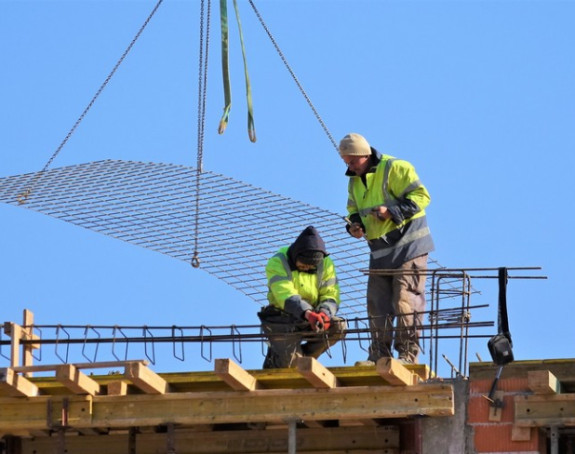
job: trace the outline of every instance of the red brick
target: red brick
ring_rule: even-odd
[[[474,397],[469,397],[468,401],[468,405],[467,412],[468,412],[467,419],[468,424],[481,423],[487,423],[488,421],[489,412],[490,404],[488,400],[482,396],[476,396]]]
[[[508,378],[504,379],[500,379],[497,384],[496,390],[508,392],[516,391],[519,392],[527,392],[529,391],[527,378]],[[489,394],[494,380],[472,380],[470,383],[470,389],[469,391],[470,395],[477,394]]]
[[[541,443],[541,433],[535,428],[531,428],[531,439],[528,441],[512,441],[511,437],[513,425],[508,423],[495,423],[497,424],[476,425],[473,427],[474,433],[474,446],[477,453],[486,453],[495,452],[500,453],[531,452],[544,454],[544,451],[540,451],[540,447],[545,445]]]
[[[474,397],[469,399],[468,417],[468,421],[470,424],[477,423],[493,423],[514,422],[514,399],[513,395],[503,395],[503,407],[498,409],[498,413],[499,419],[495,421],[490,420],[490,414],[491,404],[487,399],[481,396]],[[475,402],[476,399],[480,399],[486,402],[485,403],[479,402]]]

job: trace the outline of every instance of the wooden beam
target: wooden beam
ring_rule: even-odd
[[[215,374],[228,384],[232,389],[242,391],[250,391],[258,389],[258,383],[256,379],[237,364],[230,359],[215,359]]]
[[[575,393],[568,394],[537,395],[523,396],[515,396],[514,400],[515,416],[515,425],[521,427],[547,427],[554,426],[575,427]]]
[[[27,309],[24,309],[23,314],[23,325],[27,328],[23,328],[21,334],[23,340],[39,340],[39,336],[35,335],[33,332],[34,316],[32,312]],[[37,343],[32,344],[25,344],[23,350],[23,365],[28,366],[33,364],[33,350],[38,348],[41,346]],[[27,377],[31,377],[33,373],[23,374]]]
[[[243,423],[296,419],[310,420],[385,418],[418,415],[443,416],[452,415],[454,411],[452,386],[434,384],[404,388],[406,391],[391,387],[352,387],[328,389],[320,391],[313,389],[283,390],[256,390],[247,394],[234,392],[180,393],[167,394],[162,396],[129,395],[118,398],[103,396],[94,397],[94,419],[91,426],[128,426],[157,425],[169,420],[177,424],[192,424]]]
[[[399,361],[390,357],[385,357],[378,360],[376,364],[376,372],[389,383],[393,385],[414,385],[414,380],[413,373],[408,369]]]
[[[122,380],[119,380],[108,383],[107,388],[107,394],[113,396],[120,396],[125,395],[127,394],[128,386],[127,382]]]
[[[4,322],[4,333],[11,337],[10,352],[10,367],[13,368],[20,365],[20,343],[22,330],[21,326],[12,322]]]
[[[561,392],[561,384],[555,375],[553,375],[550,371],[546,370],[542,370],[538,371],[527,371],[528,384],[529,388],[536,394],[556,394]]]
[[[78,369],[90,369],[128,367],[135,364],[141,364],[145,366],[149,364],[147,360],[128,360],[126,361],[110,361],[98,362],[76,363],[73,365]],[[42,372],[55,371],[61,364],[44,364],[42,365],[20,366],[12,368],[17,372]]]
[[[529,427],[521,427],[513,426],[512,429],[511,436],[511,440],[514,441],[530,441],[531,439],[531,432],[533,429]]]
[[[79,410],[69,405],[69,425],[74,428],[118,428],[162,425],[169,421],[175,424],[213,424],[262,422],[293,419],[304,420],[327,420],[389,418],[398,418],[418,415],[437,416],[454,415],[453,390],[450,384],[427,384],[399,388],[390,386],[342,387],[330,389],[255,390],[248,393],[238,392],[202,392],[155,394],[129,394],[125,396],[69,396],[70,402],[80,402],[80,398],[90,399],[90,407]],[[9,427],[22,430],[26,429],[45,428],[46,404],[45,396],[40,396],[24,401],[17,398],[0,398],[0,427]]]
[[[37,396],[39,392],[37,386],[24,377],[18,374],[11,368],[0,368],[0,395],[15,397],[23,396],[28,397]]]
[[[77,394],[85,394],[94,395],[100,392],[100,386],[97,382],[86,375],[79,370],[72,364],[64,364],[56,367],[56,379],[73,392]]]
[[[176,450],[178,454],[200,453],[205,454],[243,454],[264,453],[285,454],[288,450],[288,439],[285,430],[243,430],[204,432],[195,432],[176,429],[175,436]],[[399,454],[399,429],[390,430],[387,426],[373,428],[363,427],[329,428],[297,430],[297,454],[322,453],[338,453],[349,452]],[[87,454],[125,454],[127,450],[129,433],[110,435],[88,435],[80,437],[66,437],[66,448],[68,452]],[[141,433],[136,436],[135,452],[139,454],[153,454],[166,451],[166,433]],[[24,453],[54,453],[54,439],[49,437],[22,440]]]
[[[92,406],[91,396],[68,396],[59,399],[52,396],[37,396],[25,399],[19,398],[0,398],[0,427],[4,434],[10,434],[25,430],[30,432],[51,429],[53,425],[62,424],[64,406],[66,410],[66,423],[72,427],[91,428]],[[63,403],[66,398],[66,404]]]
[[[126,366],[124,375],[127,379],[131,380],[134,385],[143,391],[149,394],[165,394],[169,389],[168,383],[161,377],[147,367],[140,363],[134,363]]]
[[[372,419],[367,419],[355,420],[349,419],[351,420],[343,420],[339,421],[339,426],[341,427],[362,426],[371,427],[375,427],[379,426],[379,424],[376,420]]]
[[[305,377],[311,385],[312,384],[315,388],[326,389],[338,387],[338,381],[334,374],[330,372],[330,371],[314,358],[308,357],[302,357],[297,359],[296,364],[297,369],[301,375]]]
[[[543,370],[547,370],[554,374],[560,382],[570,382],[573,384],[575,380],[575,359],[570,358],[568,359],[533,360],[525,361],[515,361],[506,365],[503,369],[500,379],[511,378],[516,379],[527,378],[528,371]],[[495,365],[491,362],[483,362],[481,363],[470,363],[469,368],[469,375],[472,380],[480,380],[484,379],[493,380],[500,366]]]

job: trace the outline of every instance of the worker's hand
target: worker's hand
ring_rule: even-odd
[[[350,225],[349,226],[349,230],[350,235],[354,237],[359,239],[363,237],[364,236],[364,232],[362,227],[360,223],[355,222]]]
[[[305,316],[306,320],[310,323],[310,325],[315,332],[320,332],[324,330],[324,320],[321,313],[319,313],[313,312],[309,310],[305,312]]]
[[[387,208],[387,207],[382,205],[372,209],[372,213],[375,217],[381,221],[391,219],[391,214]]]
[[[328,330],[330,326],[330,317],[324,312],[319,312],[318,314],[322,320],[323,324],[323,328],[324,330]]]

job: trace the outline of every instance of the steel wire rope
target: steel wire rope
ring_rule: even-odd
[[[103,91],[139,38],[164,0],[159,0],[156,4],[134,37],[97,91],[60,144],[44,166],[36,175],[26,190],[17,196],[18,204],[24,204],[31,193],[34,186],[58,155],[69,140],[94,104],[97,99]]]
[[[325,123],[317,111],[311,100],[302,86],[277,43],[252,0],[248,0],[256,16],[269,38],[281,59],[309,106],[332,144],[337,152],[338,147]]]
[[[199,241],[200,196],[201,185],[200,184],[201,175],[203,171],[203,152],[205,121],[207,90],[207,81],[210,20],[211,0],[207,0],[207,12],[205,6],[205,0],[201,0],[200,5],[200,25],[199,50],[198,73],[198,108],[197,131],[197,157],[196,170],[195,193],[194,237],[194,251],[191,261],[191,265],[195,268],[199,268],[200,263],[198,247]],[[206,22],[205,31],[205,45],[204,42],[204,17]]]

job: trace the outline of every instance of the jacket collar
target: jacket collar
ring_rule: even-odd
[[[366,172],[367,173],[373,173],[375,172],[377,167],[381,160],[382,156],[375,148],[371,147],[370,166]],[[350,177],[363,176],[361,175],[356,175],[356,173],[351,171],[348,168],[345,174],[346,176]]]

